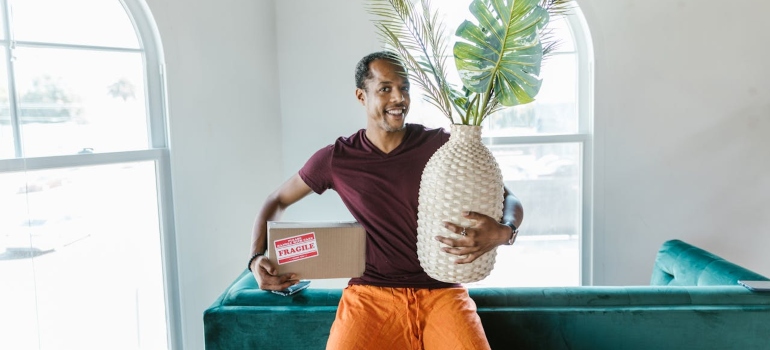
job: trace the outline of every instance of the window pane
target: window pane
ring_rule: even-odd
[[[544,61],[541,69],[542,87],[536,98],[535,102],[525,105],[508,108],[488,117],[485,122],[484,136],[513,136],[553,134],[570,134],[578,132],[578,119],[576,102],[577,96],[577,62],[574,54],[575,46],[570,27],[565,18],[558,16],[551,18],[549,25],[550,31],[549,35],[559,41],[552,55]],[[412,81],[409,122],[422,124],[427,126],[448,128],[451,123],[448,118],[442,115],[437,108],[424,100],[424,92]],[[434,7],[442,16],[449,42],[448,47],[450,54],[456,40],[455,30],[465,20],[477,22],[469,10],[469,2],[464,0],[451,0],[446,4]],[[447,58],[447,81],[461,88],[462,84],[456,69],[453,54]],[[455,116],[455,122],[459,122],[459,117]]]
[[[502,171],[506,187],[520,199],[525,209],[525,218],[516,242],[513,246],[501,246],[498,250],[496,267],[488,278],[472,285],[477,286],[575,286],[580,284],[579,255],[580,209],[580,182],[581,146],[576,143],[493,146],[490,147]]]
[[[555,17],[551,17],[548,27],[550,29],[550,33],[558,42],[555,52],[574,52],[575,48],[574,39],[566,19],[560,15]]]
[[[434,2],[432,7],[434,11],[438,11],[443,24],[445,25],[445,35],[448,39],[450,52],[457,40],[455,33],[458,27],[466,20],[474,23],[478,22],[469,9],[471,1],[467,0],[442,0],[439,6],[439,2]],[[555,16],[550,19],[548,27],[550,30],[549,34],[560,43],[556,48],[556,52],[575,52],[574,39],[565,18],[561,16]]]
[[[435,128],[442,127],[448,130],[451,123],[448,117],[441,113],[437,107],[433,105],[425,99],[425,92],[415,83],[411,81],[410,90],[410,96],[411,100],[407,120],[410,123],[415,123]],[[462,87],[462,83],[456,68],[455,62],[453,57],[448,57],[446,60],[447,81],[458,89]],[[455,113],[453,113],[454,122],[460,124],[460,117]]]
[[[13,131],[10,116],[9,93],[8,87],[9,87],[7,72],[6,50],[0,50],[0,159],[6,159],[15,157],[14,146]]]
[[[484,136],[513,136],[559,134],[572,134],[578,132],[577,91],[577,62],[574,54],[559,54],[545,60],[541,71],[542,87],[534,102],[527,104],[504,109],[488,117],[484,123]]]
[[[439,111],[439,109],[423,99],[422,92],[412,84],[410,93],[411,101],[406,121],[410,123],[421,124],[425,126],[435,128],[442,127],[449,132],[451,121]],[[458,119],[455,123],[459,123],[459,118],[454,117]]]
[[[25,173],[11,173],[9,174],[0,174],[0,226],[0,307],[3,311],[0,315],[0,337],[0,349],[37,349],[37,307],[36,303],[33,262],[29,257],[30,252],[17,252],[5,250],[11,244],[8,239],[17,239],[11,235],[26,234],[25,219],[28,218],[26,200],[23,191],[25,187]]]
[[[0,349],[32,349],[63,349],[166,349],[164,296],[161,271],[160,240],[154,162],[124,164],[0,174],[0,258],[0,310],[0,329],[15,330],[0,337]]]
[[[542,87],[534,102],[528,104],[505,108],[498,112],[487,117],[483,124],[484,128],[483,137],[561,134],[572,134],[578,132],[577,91],[577,62],[574,54],[559,54],[551,57],[543,63],[541,74],[543,81]],[[411,102],[408,122],[417,123],[432,127],[443,127],[448,129],[450,123],[449,119],[439,112],[438,108],[426,101],[423,97],[424,93],[416,84],[412,84],[410,96]],[[449,66],[448,79],[452,82],[460,82],[453,61]],[[455,116],[457,123],[459,118]]]
[[[118,0],[11,0],[15,40],[114,47],[139,48],[137,37],[126,11]]]
[[[148,148],[147,116],[146,115],[142,56],[138,53],[29,48],[18,48],[16,52],[16,81],[18,89],[24,153],[26,157],[97,152],[113,152]]]
[[[0,40],[2,40],[6,39],[5,24],[5,8],[4,6],[0,6]],[[0,2],[1,5],[3,3],[1,2]]]

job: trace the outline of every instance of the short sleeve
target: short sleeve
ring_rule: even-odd
[[[449,141],[451,135],[449,134],[451,133],[446,132],[446,130],[442,128],[440,128],[441,134],[441,145],[443,145],[447,142]]]
[[[329,145],[316,152],[305,164],[299,171],[299,175],[304,182],[315,192],[319,194],[323,193],[325,190],[333,188],[331,167],[331,163],[333,152],[333,145]]]

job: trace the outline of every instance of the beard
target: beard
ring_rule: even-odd
[[[401,131],[405,129],[406,121],[405,122],[406,116],[405,114],[403,119],[399,121],[391,121],[387,116],[378,122],[381,129],[387,132],[397,132]]]
[[[405,122],[401,123],[397,126],[394,126],[389,124],[385,121],[384,120],[381,124],[382,129],[386,131],[387,132],[396,132],[401,131],[405,129]]]

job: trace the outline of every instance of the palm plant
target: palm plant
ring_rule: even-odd
[[[407,69],[410,80],[425,91],[427,101],[438,108],[453,124],[478,125],[489,115],[505,107],[528,103],[534,100],[541,87],[540,71],[541,63],[553,50],[557,42],[548,32],[547,26],[551,16],[565,14],[569,9],[571,0],[473,0],[468,8],[478,23],[465,20],[456,30],[457,40],[452,53],[463,85],[459,88],[447,81],[446,67],[447,49],[446,27],[442,22],[437,13],[432,11],[429,0],[370,0],[367,8],[370,13],[376,16],[375,25],[382,39],[399,53]],[[454,119],[459,115],[459,122]]]

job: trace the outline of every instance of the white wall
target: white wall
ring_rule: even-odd
[[[596,64],[596,85],[595,116],[599,158],[598,171],[603,173],[602,191],[597,198],[597,224],[595,284],[642,284],[648,281],[654,255],[661,242],[671,238],[680,238],[770,277],[770,263],[766,250],[770,243],[770,137],[770,66],[770,26],[766,18],[770,2],[753,0],[733,6],[718,1],[616,0],[579,0],[593,34]]]
[[[382,49],[361,1],[342,1],[292,0],[276,2],[277,17],[276,21],[282,116],[285,127],[282,131],[284,170],[284,178],[294,175],[315,151],[335,141],[338,137],[351,135],[366,125],[366,117],[362,107],[355,97],[354,68],[359,59],[368,53]],[[301,221],[324,220],[353,220],[334,191],[328,191],[321,196],[312,195],[288,209],[283,219]]]
[[[596,173],[597,179],[593,284],[605,285],[648,284],[654,258],[662,242],[676,237],[770,276],[770,259],[765,258],[762,246],[770,246],[770,208],[765,205],[770,197],[770,139],[761,137],[770,130],[770,69],[764,62],[770,61],[770,27],[763,17],[770,3],[754,0],[740,6],[725,6],[716,1],[682,1],[578,0],[590,26],[595,50],[595,81]],[[352,68],[358,58],[380,47],[362,3],[342,0],[317,1],[277,1],[279,55],[284,147],[284,177],[294,173],[315,150],[363,125],[363,112],[352,97]],[[286,213],[293,219],[336,219],[349,215],[333,193],[311,198]],[[305,56],[315,51],[323,53],[309,65]]]
[[[595,283],[612,285],[648,283],[654,254],[665,239],[681,238],[770,277],[770,263],[763,248],[770,245],[770,162],[768,158],[770,126],[770,57],[770,27],[764,17],[770,12],[770,3],[754,0],[733,6],[713,0],[686,1],[579,0],[593,34],[596,64],[597,194],[596,211]],[[363,112],[353,96],[353,66],[362,55],[380,48],[360,0],[223,0],[217,1],[147,0],[161,31],[167,63],[180,284],[185,349],[203,349],[202,312],[244,266],[252,219],[263,198],[302,165],[315,150],[366,125]],[[291,208],[284,218],[299,220],[340,220],[350,217],[334,194],[314,196]]]
[[[221,0],[217,1],[147,0],[158,26],[164,46],[167,67],[173,180],[184,349],[203,349],[202,313],[244,268],[248,258],[252,219],[262,200],[282,177],[280,108],[278,102],[278,82],[276,54],[274,3],[267,0]]]

